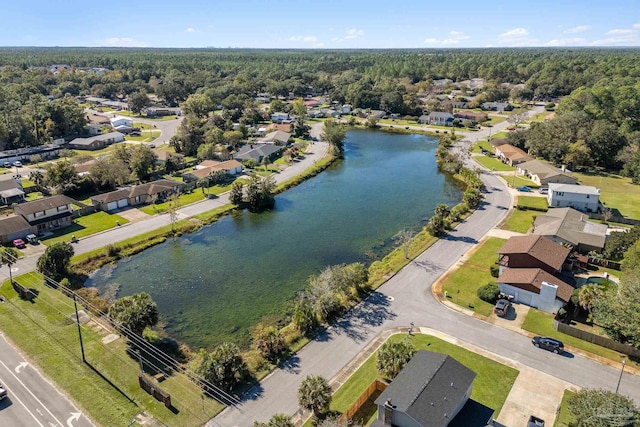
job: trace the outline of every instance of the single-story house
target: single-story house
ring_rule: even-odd
[[[500,267],[500,274],[506,268],[539,268],[544,270],[551,274],[555,274],[561,272],[571,249],[553,241],[545,236],[537,235],[527,235],[525,236],[514,236],[507,240],[497,252],[499,256],[498,263]]]
[[[117,129],[118,128],[122,126],[129,128],[133,127],[133,121],[131,118],[122,116],[116,116],[112,118],[111,117],[110,122],[111,126]]]
[[[0,243],[8,243],[15,239],[24,239],[29,234],[34,232],[30,224],[20,215],[14,215],[0,219]]]
[[[280,130],[276,130],[266,135],[257,142],[260,143],[264,143],[280,145],[285,145],[289,142],[291,138],[291,134]]]
[[[569,173],[562,169],[557,168],[549,163],[542,162],[538,160],[531,160],[520,164],[517,167],[518,173],[528,177],[539,185],[547,185],[551,183],[577,184],[578,180]]]
[[[582,211],[593,212],[597,212],[599,208],[599,189],[592,186],[577,185],[571,184],[549,183],[548,201],[549,207],[570,207]]]
[[[271,121],[275,123],[283,123],[288,122],[289,124],[292,120],[289,114],[288,113],[280,112],[276,112],[272,114],[271,115]]]
[[[509,111],[513,109],[513,108],[509,102],[486,102],[481,105],[481,109],[484,110],[501,112],[505,111]]]
[[[453,122],[454,118],[452,114],[447,112],[442,112],[434,111],[429,114],[427,123],[433,125],[447,126],[451,126]]]
[[[86,117],[88,123],[91,123],[101,125],[110,125],[110,120],[108,117],[100,115],[92,114],[87,114]]]
[[[260,163],[267,157],[273,160],[283,151],[284,147],[273,144],[247,144],[239,149],[237,153],[233,157],[237,160],[242,161],[252,159]]]
[[[24,201],[24,192],[21,184],[18,180],[12,179],[0,181],[0,204],[10,205],[13,203],[19,203]]]
[[[577,252],[586,254],[592,251],[600,252],[604,248],[608,226],[605,224],[594,223],[588,221],[588,216],[572,208],[558,208],[554,209],[550,209],[547,213],[538,215],[535,220],[533,234],[545,236],[558,243],[572,245]]]
[[[489,120],[487,114],[478,112],[468,111],[459,111],[455,113],[453,118],[463,120],[469,120],[475,123],[482,122]],[[459,108],[458,106],[453,108]]]
[[[230,175],[236,175],[242,173],[243,168],[241,163],[236,160],[230,160],[222,162],[207,160],[196,166],[194,171],[187,172],[182,175],[184,182],[194,182],[207,177],[212,173],[218,171],[223,171]]]
[[[83,128],[85,133],[91,136],[93,136],[100,135],[102,130],[103,125],[96,123],[89,123]]]
[[[101,103],[102,106],[113,108],[117,110],[128,110],[129,108],[128,104],[127,102],[119,101],[108,100],[106,101]]]
[[[96,160],[89,160],[89,161],[77,164],[74,165],[74,167],[78,176],[84,176],[90,174],[90,169],[96,164]]]
[[[6,162],[12,163],[16,161],[26,162],[33,161],[41,161],[57,157],[61,146],[56,143],[53,144],[49,144],[32,147],[26,147],[10,150],[0,151],[0,164]]]
[[[72,221],[72,217],[74,200],[64,195],[53,196],[15,205],[13,208],[15,213],[22,216],[37,232],[42,232],[51,229],[64,227],[70,225]]]
[[[309,99],[309,100],[304,101],[304,103],[308,110],[319,106],[320,104],[317,100],[313,99]]]
[[[512,144],[504,144],[499,146],[495,147],[495,152],[496,156],[500,158],[500,160],[512,166],[532,160],[532,158],[525,152],[521,149],[511,145]]]
[[[497,279],[499,290],[503,293],[507,295],[513,296],[515,301],[530,306],[549,313],[555,313],[566,303],[570,300],[574,287],[557,277],[539,268],[505,268]]]
[[[384,118],[387,114],[385,111],[379,110],[370,110],[367,115],[367,117],[376,119],[380,119]]]
[[[174,180],[165,179],[161,179],[149,183],[127,187],[110,192],[94,196],[90,199],[96,208],[107,212],[122,208],[129,206],[134,206],[151,203],[157,200],[161,200],[179,191],[184,185]]]
[[[85,96],[85,102],[86,102],[93,105],[99,105],[105,102],[109,101],[109,99],[105,98],[91,96],[87,96],[86,98]]]
[[[375,401],[378,411],[377,419],[373,422],[372,427],[392,426],[401,427],[447,427],[469,399],[476,373],[448,355],[423,350],[419,350]]]
[[[86,138],[76,138],[68,143],[68,147],[72,149],[91,150],[97,150],[105,147],[111,144],[124,141],[124,134],[116,131],[117,132],[111,132],[106,134],[98,135]]]

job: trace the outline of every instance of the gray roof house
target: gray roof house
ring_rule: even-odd
[[[273,159],[282,151],[284,147],[273,144],[247,144],[239,149],[237,153],[234,155],[234,159],[241,161],[246,160],[252,159],[260,163],[261,163],[265,156]]]
[[[116,131],[105,134],[93,136],[88,138],[76,138],[68,143],[68,147],[73,149],[90,150],[97,150],[105,147],[113,143],[120,142],[124,141],[124,134]]]
[[[269,133],[262,138],[257,142],[261,143],[265,143],[282,145],[286,145],[289,141],[291,137],[290,133],[279,130]]]
[[[33,232],[31,225],[20,215],[15,215],[0,219],[0,243],[7,243],[18,238],[25,238],[25,236]]]
[[[604,247],[608,226],[604,224],[588,222],[589,216],[571,208],[557,208],[551,209],[545,214],[538,215],[535,220],[533,234],[545,236],[552,240],[562,244],[570,244],[579,252],[585,254],[591,251],[601,251]]]
[[[451,113],[433,111],[428,116],[428,123],[432,125],[439,125],[443,126],[452,125],[454,117]]]
[[[378,417],[371,426],[378,427],[386,426],[409,427],[446,427],[466,403],[470,396],[475,373],[448,355],[423,350],[419,350],[390,384],[375,401],[378,408]]]
[[[571,174],[548,163],[542,162],[538,160],[531,160],[517,165],[518,174],[519,173],[527,176],[540,185],[547,185],[550,183],[577,184],[579,180],[571,175]]]
[[[7,205],[23,201],[25,193],[24,192],[21,183],[13,179],[0,181],[0,203]]]

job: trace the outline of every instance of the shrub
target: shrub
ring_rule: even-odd
[[[479,288],[477,292],[478,297],[482,300],[491,304],[493,304],[497,301],[500,292],[497,284],[493,283],[490,283],[486,285]]]

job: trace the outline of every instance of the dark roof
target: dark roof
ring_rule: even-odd
[[[5,236],[22,231],[29,230],[31,225],[20,215],[16,215],[0,219],[0,236]]]
[[[396,411],[404,412],[424,427],[446,427],[452,419],[452,414],[464,398],[476,375],[475,373],[448,355],[423,350],[419,350],[407,364],[389,386],[375,401],[375,405],[383,405],[389,400]]]
[[[534,229],[533,233],[537,235],[556,236],[576,246],[582,244],[603,249],[606,239],[607,225],[589,222],[589,216],[571,208],[556,208],[549,210],[546,214],[537,216],[534,223]]]
[[[526,254],[542,262],[556,270],[560,270],[570,252],[570,249],[555,242],[545,236],[537,235],[529,235],[525,236],[515,236],[510,238],[497,252],[499,254]]]
[[[0,180],[0,191],[3,191],[11,189],[18,189],[22,190],[22,187],[20,183],[14,179],[10,179],[6,180]]]
[[[234,158],[243,160],[244,159],[259,159],[260,157],[264,157],[269,156],[282,150],[282,147],[271,144],[258,144],[256,145],[246,145],[240,148],[240,149],[234,156]]]
[[[119,200],[131,198],[142,195],[151,195],[167,191],[173,191],[174,187],[183,187],[180,182],[167,179],[160,179],[162,180],[153,181],[149,183],[133,186],[98,195],[91,197],[92,201],[95,201],[103,203],[108,203]]]
[[[539,268],[505,268],[502,273],[497,279],[498,283],[504,283],[518,287],[539,294],[543,282],[558,286],[556,297],[566,302],[568,302],[574,289],[571,285],[565,282],[561,279]],[[530,285],[528,286],[521,286],[523,285]]]
[[[70,204],[76,203],[76,201],[64,195],[56,195],[54,196],[40,199],[29,202],[18,204],[14,209],[18,209],[26,215],[51,209]]]

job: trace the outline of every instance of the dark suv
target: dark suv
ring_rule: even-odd
[[[508,300],[504,299],[499,299],[501,300],[498,300],[494,308],[494,312],[497,316],[502,317],[506,316],[511,306],[511,304]]]
[[[564,351],[564,346],[562,342],[558,340],[552,338],[546,337],[535,336],[532,340],[533,345],[536,347],[545,349],[553,352],[557,354],[562,354]]]

